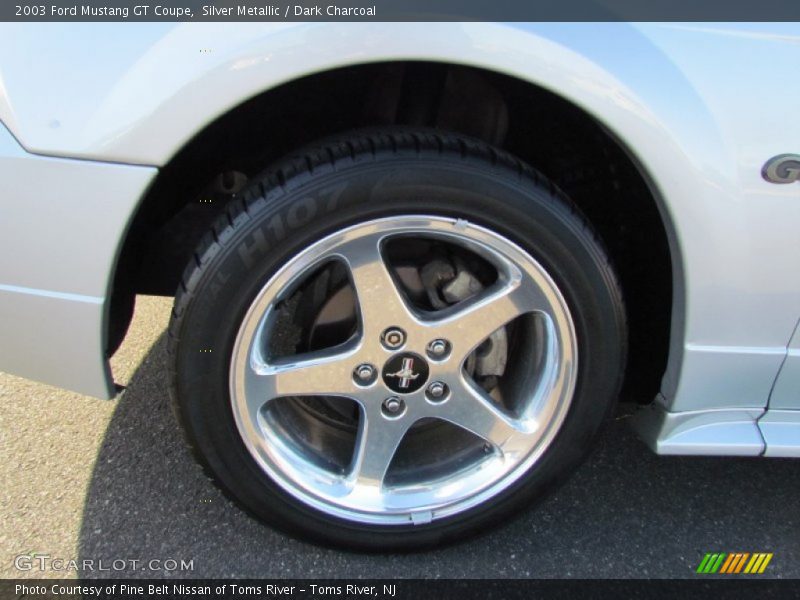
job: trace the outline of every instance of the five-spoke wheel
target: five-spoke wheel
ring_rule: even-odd
[[[536,261],[512,242],[486,229],[460,220],[426,216],[407,216],[369,221],[334,233],[293,258],[265,285],[245,317],[235,345],[231,367],[231,398],[234,415],[247,448],[267,473],[298,499],[334,515],[368,523],[414,522],[457,513],[500,492],[528,468],[548,445],[568,409],[578,368],[575,335],[569,310],[553,282]],[[351,288],[357,320],[351,337],[330,346],[296,354],[271,356],[269,342],[280,322],[281,305],[309,279],[341,264],[346,271],[345,286]],[[455,262],[478,260],[489,274],[489,285],[478,285],[464,298],[437,310],[415,305],[398,272],[410,263],[390,265],[387,257],[393,241],[406,249],[419,245]],[[323,417],[295,431],[300,408],[270,406],[277,399],[292,401],[305,397],[350,400],[357,405],[357,418],[352,422],[353,452],[348,462],[324,464],[324,439],[339,434]],[[515,347],[525,348],[515,366],[525,376],[511,385],[500,384],[506,373],[495,373],[490,390],[477,381],[467,362],[498,331],[512,326],[516,333]],[[395,455],[407,436],[424,435],[415,424],[440,420],[463,430],[441,427],[435,447],[410,445],[418,455],[408,456],[401,481],[386,482]],[[452,444],[451,435],[456,437],[464,460],[435,459],[435,455]],[[478,451],[468,456],[464,446],[465,431],[471,433]],[[458,277],[449,265],[437,277],[445,285]],[[431,262],[409,267],[423,272]]]

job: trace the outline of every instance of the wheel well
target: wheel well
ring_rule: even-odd
[[[626,150],[594,118],[555,94],[518,79],[470,67],[428,62],[391,62],[348,67],[304,77],[250,99],[206,126],[162,169],[135,216],[120,254],[110,308],[107,346],[111,355],[126,335],[134,294],[174,295],[182,273],[200,239],[228,201],[247,181],[270,163],[312,141],[355,128],[400,125],[432,127],[474,136],[519,156],[555,182],[584,212],[604,241],[625,293],[630,331],[630,355],[623,398],[647,403],[657,395],[668,360],[672,302],[672,269],[667,233],[653,193]]]

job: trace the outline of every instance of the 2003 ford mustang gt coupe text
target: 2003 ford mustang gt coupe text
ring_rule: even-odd
[[[799,33],[797,24],[247,23],[4,24],[0,38],[0,369],[106,399],[116,395],[108,360],[125,336],[137,293],[175,296],[168,334],[172,397],[189,443],[211,477],[251,512],[275,526],[323,542],[360,548],[403,549],[443,543],[486,528],[539,499],[579,463],[618,397],[641,404],[631,422],[655,453],[800,457],[800,124]]]

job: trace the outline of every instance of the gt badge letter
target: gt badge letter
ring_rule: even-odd
[[[800,155],[794,154],[783,154],[774,157],[767,161],[762,169],[762,176],[766,181],[779,184],[788,184],[800,180]]]

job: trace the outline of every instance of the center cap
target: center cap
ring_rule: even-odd
[[[385,363],[382,373],[383,381],[388,388],[397,393],[405,394],[417,391],[426,383],[429,375],[429,368],[425,359],[414,353],[405,352],[396,354]]]

